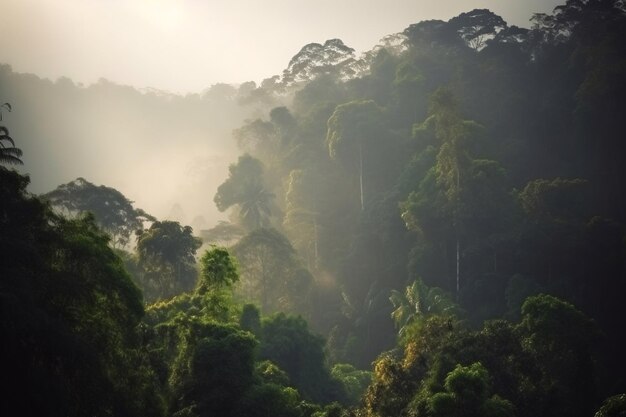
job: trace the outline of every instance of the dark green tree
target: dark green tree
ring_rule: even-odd
[[[305,320],[301,317],[290,316],[283,313],[278,313],[262,320],[261,341],[259,355],[261,359],[270,360],[287,373],[290,381],[300,392],[305,399],[326,403],[335,400],[344,400],[344,395],[341,384],[332,378],[325,364],[323,347],[324,343],[323,339],[311,333]]]
[[[154,217],[139,208],[134,208],[132,202],[116,189],[102,185],[98,187],[81,177],[69,183],[60,185],[54,190],[41,196],[50,202],[54,208],[58,209],[61,213],[73,216],[88,212],[93,213],[98,223],[103,230],[111,235],[113,246],[123,248],[129,245],[135,232],[143,230],[145,224],[157,221]]]
[[[197,274],[195,256],[197,250],[201,245],[201,240],[193,235],[191,227],[187,226],[181,226],[178,222],[168,221],[161,222],[157,221],[147,230],[139,235],[137,242],[137,250],[138,263],[142,270],[138,279],[142,286],[147,300],[151,301],[159,299],[169,298],[179,293],[192,290],[196,284]]]
[[[0,407],[3,414],[18,410],[27,415],[45,414],[50,416],[113,415],[163,415],[163,403],[158,393],[158,383],[141,349],[138,327],[143,311],[140,291],[132,282],[121,261],[109,246],[109,237],[100,230],[91,214],[68,220],[54,215],[45,203],[25,192],[29,179],[0,167],[0,309],[3,315],[0,324],[3,375],[2,381],[7,397]]]
[[[463,417],[467,416],[510,417],[515,416],[515,409],[511,402],[494,395],[489,398],[490,385],[488,371],[479,363],[474,363],[469,366],[458,365],[446,376],[444,385],[445,391],[434,394],[428,401],[429,414],[434,417],[454,416]]]
[[[528,298],[522,307],[522,319],[518,327],[524,349],[538,365],[539,377],[536,381],[538,392],[537,411],[541,413],[562,413],[574,416],[590,415],[594,411],[596,402],[594,381],[596,373],[594,355],[599,334],[595,323],[569,303],[548,295],[542,294]]]
[[[254,368],[254,349],[257,341],[248,333],[227,325],[205,322],[195,317],[184,324],[183,333],[179,354],[173,366],[170,383],[173,394],[169,410],[175,415],[194,415],[200,417],[219,415],[224,416],[232,416],[243,396],[253,386]]]

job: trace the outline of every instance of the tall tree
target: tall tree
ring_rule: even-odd
[[[331,158],[339,160],[349,167],[351,171],[356,170],[359,183],[361,211],[365,209],[366,193],[364,181],[364,164],[369,163],[374,164],[374,147],[380,148],[382,144],[382,127],[383,123],[382,110],[373,100],[355,101],[337,106],[334,112],[328,121],[327,142]],[[370,156],[370,160],[364,161],[366,156]]]
[[[214,197],[214,201],[220,211],[224,211],[233,206],[237,206],[239,222],[248,230],[252,230],[269,225],[270,217],[272,213],[272,201],[275,195],[269,191],[264,183],[263,176],[264,169],[261,161],[246,154],[239,157],[238,162],[229,166],[229,176],[224,183],[220,185]]]
[[[196,283],[196,276],[195,257],[196,251],[201,245],[201,240],[192,234],[192,228],[188,226],[181,226],[178,222],[168,221],[161,222],[157,221],[146,231],[139,235],[137,245],[138,262],[142,270],[139,279],[143,287],[147,299],[151,300],[168,298],[182,292],[192,290]]]
[[[323,174],[310,170],[293,170],[289,176],[288,188],[285,196],[286,202],[286,212],[283,224],[290,234],[296,247],[306,258],[310,269],[319,266],[319,240],[320,230],[323,226],[320,221],[324,207],[323,200],[324,196],[321,187],[328,187]]]
[[[468,172],[471,166],[472,160],[470,153],[471,146],[470,139],[475,136],[480,127],[475,122],[462,119],[456,99],[451,91],[446,88],[440,88],[432,95],[427,119],[421,124],[420,129],[427,129],[432,128],[440,144],[436,159],[435,170],[437,183],[443,191],[447,204],[447,209],[451,214],[452,224],[455,236],[455,264],[456,288],[457,298],[460,290],[461,260],[461,242],[463,207],[467,191]]]

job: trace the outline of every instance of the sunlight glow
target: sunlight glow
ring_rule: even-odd
[[[141,18],[154,26],[163,30],[171,31],[180,27],[185,17],[182,3],[178,0],[136,0],[128,3],[128,6]]]

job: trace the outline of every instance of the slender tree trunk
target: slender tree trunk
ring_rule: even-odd
[[[261,309],[264,314],[268,314],[267,298],[267,294],[268,288],[267,290],[268,282],[267,284],[268,279],[266,269],[266,256],[262,256],[261,261],[261,300]]]
[[[318,248],[318,230],[317,219],[315,216],[314,221],[314,266],[316,270],[318,266],[318,255],[319,257]]]
[[[455,236],[456,242],[456,297],[457,303],[459,299],[460,287],[460,262],[461,264],[460,255],[460,239],[458,229],[454,232],[456,233],[456,238]]]
[[[457,158],[456,165],[456,188],[457,186],[456,195],[456,212],[454,216],[454,225],[456,241],[456,298],[458,303],[459,298],[460,284],[460,249],[459,226],[459,221],[460,199],[460,169],[458,160]]]
[[[359,142],[359,160],[360,168],[359,166],[360,174],[359,176],[360,180],[360,196],[361,210],[364,211],[364,196],[363,175],[363,161],[362,148],[362,144],[363,143]]]

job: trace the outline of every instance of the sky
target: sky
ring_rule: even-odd
[[[0,62],[10,64],[15,72],[24,72],[55,80],[63,76],[84,84],[91,84],[102,78],[121,84],[144,88],[148,87],[182,94],[199,92],[216,83],[239,83],[252,80],[257,82],[282,72],[291,58],[306,44],[338,37],[358,52],[369,50],[385,35],[402,31],[410,24],[429,19],[448,19],[462,12],[477,8],[487,8],[500,15],[510,24],[527,27],[533,12],[548,12],[565,0],[319,0],[77,0],[0,0],[2,23],[0,27]]]

